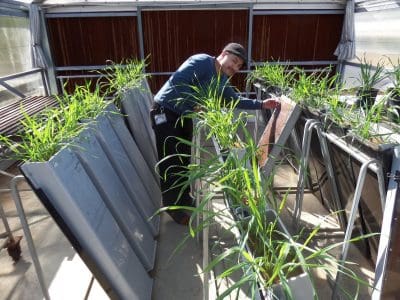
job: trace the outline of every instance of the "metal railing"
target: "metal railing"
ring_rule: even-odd
[[[57,67],[55,68],[56,76],[57,83],[60,88],[60,93],[65,93],[65,83],[70,79],[85,79],[92,78],[98,79],[104,77],[99,71],[104,70],[107,68],[110,68],[110,65],[93,65],[89,66],[69,66]],[[334,66],[338,66],[338,61],[330,60],[324,60],[322,61],[283,61],[269,62],[273,65],[277,64],[287,66],[296,66],[301,67],[314,66],[314,68],[304,68],[305,72],[308,73],[322,71],[327,65]],[[251,73],[254,68],[261,65],[266,62],[258,62],[254,61],[249,64],[249,68],[238,72],[240,74],[247,74]],[[158,72],[146,72],[146,70],[143,74],[153,76],[168,76],[173,74],[175,72],[166,72],[162,71]],[[246,91],[241,94],[248,98],[251,95],[255,96],[255,93],[251,91],[251,86],[248,84],[246,84]],[[83,74],[63,75],[57,75],[61,72],[68,72],[70,71],[76,71],[84,73]]]
[[[7,89],[9,91],[13,94],[21,98],[25,98],[27,96],[17,88],[12,86],[8,83],[6,82],[8,81],[16,79],[34,74],[39,73],[40,73],[43,84],[43,85],[46,97],[50,94],[49,91],[49,87],[46,74],[46,70],[42,68],[35,68],[30,70],[13,74],[6,76],[0,77],[0,85]]]

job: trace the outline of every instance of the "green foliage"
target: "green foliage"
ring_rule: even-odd
[[[17,134],[16,137],[0,136],[0,142],[11,150],[11,158],[24,161],[46,161],[55,153],[60,150],[64,143],[69,137],[70,132],[64,130],[61,119],[59,115],[54,115],[54,111],[49,109],[44,111],[40,114],[32,117],[24,113],[24,120],[21,122],[24,128],[23,132]]]
[[[367,60],[365,56],[361,59],[359,59],[360,63],[360,73],[358,79],[360,86],[360,96],[369,94],[369,93],[374,87],[378,83],[385,78],[385,69],[383,64],[380,60],[375,67],[372,62]]]
[[[58,97],[59,103],[59,108],[56,108],[56,110],[60,110],[63,116],[65,125],[72,124],[73,127],[75,124],[80,122],[90,120],[95,118],[102,113],[103,113],[109,102],[105,101],[104,96],[101,95],[100,86],[98,85],[96,86],[94,91],[91,91],[91,85],[89,81],[85,85],[76,87],[73,94],[70,95],[65,92],[62,97]]]
[[[140,87],[142,82],[147,76],[143,73],[144,69],[147,65],[146,60],[143,61],[135,59],[128,59],[121,61],[121,63],[115,63],[111,61],[111,65],[110,65],[103,71],[106,79],[106,94],[112,96],[118,107],[126,90],[131,88]]]
[[[357,113],[354,106],[350,106],[344,101],[340,99],[341,94],[341,90],[340,86],[336,86],[335,88],[331,89],[329,93],[328,92],[325,99],[325,103],[324,105],[325,109],[324,120],[325,128],[328,129],[332,126],[337,126],[343,129],[348,128],[351,126],[353,118],[353,114]]]
[[[162,210],[184,208],[192,211],[190,226],[190,236],[193,237],[198,234],[205,228],[211,226],[226,214],[226,210],[212,211],[207,209],[207,203],[222,193],[227,197],[231,209],[240,208],[247,212],[245,219],[238,218],[228,222],[226,230],[233,228],[239,228],[241,234],[236,245],[227,248],[210,262],[204,272],[208,272],[218,265],[226,266],[226,261],[231,261],[231,266],[227,268],[219,275],[218,279],[226,278],[237,272],[241,273],[241,279],[219,295],[218,299],[223,299],[244,285],[253,287],[252,294],[258,293],[258,285],[268,290],[272,288],[275,284],[280,283],[287,298],[291,299],[292,292],[287,281],[304,270],[313,282],[311,271],[316,268],[333,274],[340,262],[328,252],[334,248],[342,246],[341,242],[321,249],[313,246],[312,241],[319,231],[319,226],[315,227],[310,233],[302,233],[292,238],[282,227],[278,216],[285,206],[287,194],[280,201],[276,200],[272,190],[272,182],[271,177],[265,177],[258,166],[257,159],[257,148],[247,134],[241,152],[231,151],[225,160],[221,160],[206,149],[187,141],[180,140],[180,142],[192,145],[201,151],[201,155],[196,158],[199,163],[190,165],[186,171],[179,174],[183,180],[177,180],[176,187],[185,188],[197,180],[202,180],[203,184],[194,193],[201,195],[200,205],[196,208],[176,207],[165,208]],[[355,285],[368,283],[362,281],[345,265],[340,271],[349,278],[354,281]],[[202,221],[195,227],[193,221],[198,214],[202,214]],[[274,206],[278,214],[271,216],[270,210]],[[213,186],[212,190],[208,189],[209,184]],[[279,202],[279,206],[274,205]]]
[[[233,100],[226,102],[223,96],[223,92],[225,87],[220,85],[220,76],[212,80],[209,85],[205,87],[201,86],[191,86],[192,93],[192,97],[196,103],[196,111],[192,114],[187,115],[190,118],[195,118],[198,120],[199,128],[204,128],[205,132],[207,132],[207,140],[214,136],[218,141],[222,149],[230,149],[233,147],[240,147],[241,143],[239,136],[239,132],[240,128],[243,128],[246,121],[246,113],[242,112],[239,114],[234,113],[238,102]]]
[[[386,99],[384,98],[378,102],[374,104],[371,108],[351,113],[351,123],[352,133],[359,137],[363,140],[370,140],[372,139],[380,143],[388,139],[388,134],[383,135],[377,132],[378,125],[382,120],[385,114]]]
[[[20,121],[23,127],[14,137],[6,136],[0,136],[0,141],[11,150],[11,158],[24,161],[47,161],[58,151],[64,146],[70,143],[72,139],[78,135],[88,124],[92,120],[102,113],[108,104],[100,94],[100,89],[98,85],[93,93],[90,90],[90,82],[85,85],[76,87],[75,91],[72,95],[64,94],[63,97],[57,97],[59,106],[47,109],[36,115],[30,116],[21,108],[24,115],[24,120]]]
[[[400,122],[399,112],[400,94],[400,60],[394,63],[389,59],[392,69],[387,72],[381,59],[375,66],[364,57],[360,60],[360,73],[357,79],[360,85],[357,91],[358,96],[362,96],[361,107],[347,103],[342,96],[343,92],[340,82],[340,74],[332,72],[332,68],[328,67],[323,70],[309,73],[299,67],[289,71],[282,66],[266,63],[253,71],[249,77],[249,82],[261,82],[268,86],[269,74],[272,79],[270,81],[278,85],[287,87],[286,91],[290,91],[289,97],[307,110],[317,114],[327,131],[334,127],[345,135],[348,129],[352,129],[352,134],[357,135],[363,140],[373,140],[379,143],[389,142],[390,133],[378,133],[379,124],[387,119],[385,113],[391,121]],[[389,75],[393,83],[393,89],[388,89],[381,102],[373,104],[369,98],[372,88]],[[392,132],[397,133],[398,129],[392,125]],[[276,81],[272,78],[280,78]]]
[[[197,130],[206,130],[208,139],[212,134],[219,142],[223,141],[223,147],[229,151],[224,159],[205,148],[177,137],[178,142],[194,147],[200,154],[194,158],[194,162],[187,169],[176,174],[178,178],[172,188],[185,189],[200,179],[203,183],[193,192],[200,197],[200,205],[196,208],[173,206],[160,210],[177,209],[186,209],[192,212],[189,228],[189,234],[177,248],[178,250],[189,237],[194,237],[207,227],[211,226],[226,214],[226,210],[208,210],[208,203],[214,198],[222,193],[225,195],[231,210],[241,209],[249,215],[244,219],[239,217],[226,224],[226,229],[239,228],[241,234],[236,245],[228,247],[212,260],[204,271],[208,272],[218,265],[225,265],[226,260],[232,262],[232,266],[224,269],[218,278],[225,278],[239,271],[242,278],[219,295],[217,299],[222,299],[245,285],[252,287],[252,295],[258,292],[259,285],[270,291],[277,282],[281,284],[284,292],[289,300],[293,295],[288,284],[289,278],[304,270],[312,280],[311,270],[316,268],[332,273],[338,266],[340,262],[328,252],[335,247],[341,247],[341,242],[322,249],[312,246],[312,240],[319,231],[319,225],[309,233],[291,237],[282,227],[279,221],[279,215],[285,206],[287,194],[281,200],[273,193],[272,184],[273,176],[266,177],[258,165],[257,153],[258,149],[251,135],[246,128],[246,114],[237,119],[233,118],[235,105],[226,105],[223,101],[221,91],[213,83],[209,88],[201,90],[193,88],[201,110],[188,116],[197,120]],[[368,284],[362,281],[349,269],[345,266],[339,270],[357,284]],[[200,223],[195,226],[193,222],[200,213],[202,217]],[[278,213],[271,218],[270,208],[275,209]],[[166,156],[160,163],[171,158]],[[238,140],[239,130],[242,138]],[[219,127],[218,122],[222,122],[223,126]],[[336,108],[341,105],[337,101]],[[314,293],[316,299],[318,294]]]
[[[389,61],[392,67],[392,70],[389,72],[390,78],[393,84],[393,87],[390,92],[392,97],[400,97],[400,60],[399,58],[395,64],[389,57]]]
[[[251,72],[248,78],[248,82],[252,83],[260,81],[267,86],[271,86],[278,87],[282,92],[284,94],[288,93],[293,81],[293,72],[289,70],[288,66],[285,66],[278,63],[274,64],[274,63],[265,62],[262,66],[256,66],[255,70]]]
[[[332,90],[336,90],[338,88],[336,86],[338,81],[339,73],[331,74],[331,66],[318,72],[313,72],[309,74],[303,69],[295,68],[297,80],[293,82],[292,91],[290,97],[296,102],[304,106],[314,108],[321,109],[325,108],[326,101],[330,94]]]
[[[114,95],[116,104],[120,101],[123,94],[127,89],[140,86],[144,77],[143,70],[145,66],[145,62],[132,59],[128,59],[119,64],[113,64],[104,71],[107,82],[105,85],[106,91],[105,95],[102,95],[102,89],[104,85],[97,84],[92,92],[91,82],[88,82],[84,85],[75,87],[74,92],[70,95],[65,92],[61,97],[57,97],[60,106],[54,108],[48,109],[37,115],[32,117],[24,113],[23,128],[15,137],[0,136],[0,142],[11,150],[11,157],[18,160],[29,161],[46,161],[66,144],[70,142],[73,137],[77,136],[82,129],[104,111],[108,103],[105,99],[105,96]]]
[[[397,87],[400,87],[400,59],[398,59],[396,63],[393,63],[393,61],[389,59],[390,63],[392,67],[392,69],[390,73],[391,76],[392,74],[392,80],[394,81],[394,85]]]

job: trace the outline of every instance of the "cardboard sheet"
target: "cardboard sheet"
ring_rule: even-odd
[[[263,168],[264,173],[269,174],[272,170],[277,157],[284,146],[300,115],[301,111],[300,107],[293,101],[286,97],[282,96],[281,98],[281,104],[280,108],[274,110],[272,116],[267,125],[258,143],[258,147],[259,151],[258,156],[259,162],[259,166]]]

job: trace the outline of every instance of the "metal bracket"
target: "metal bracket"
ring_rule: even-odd
[[[399,186],[400,182],[400,172],[398,169],[397,171],[396,169],[395,174],[389,173],[391,172],[387,173],[387,177],[390,179],[393,179]]]

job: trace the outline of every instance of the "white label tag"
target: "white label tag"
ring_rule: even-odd
[[[158,114],[154,116],[155,124],[158,125],[162,124],[167,122],[167,119],[165,114],[163,112],[162,114]]]

